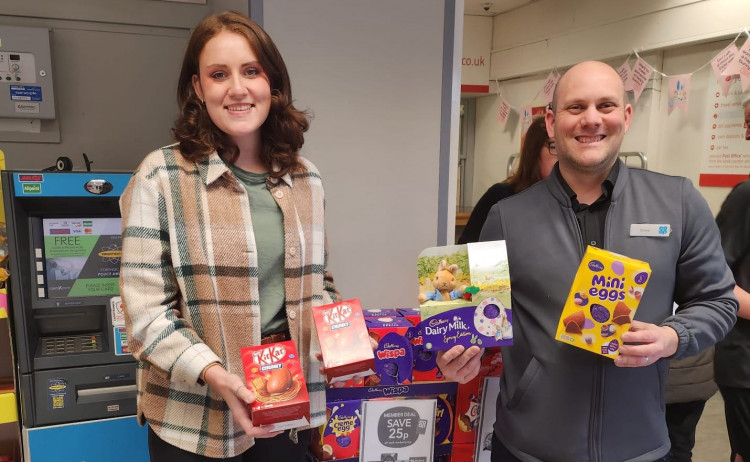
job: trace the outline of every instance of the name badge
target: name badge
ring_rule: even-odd
[[[671,233],[671,226],[668,224],[631,224],[630,231],[630,237],[638,236],[661,237],[668,237]]]

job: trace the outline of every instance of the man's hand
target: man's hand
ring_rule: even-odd
[[[446,351],[439,351],[437,354],[437,363],[447,381],[455,381],[463,384],[468,382],[477,376],[481,365],[481,357],[484,352],[484,348],[473,346],[467,349],[460,345],[457,345]]]
[[[254,392],[246,387],[244,380],[237,376],[229,373],[222,367],[216,366],[207,370],[205,374],[205,380],[206,384],[215,390],[223,397],[229,408],[235,421],[246,433],[246,434],[255,438],[263,438],[274,437],[280,434],[280,431],[273,432],[269,430],[269,426],[254,426],[250,417],[248,406],[255,401],[255,396]]]
[[[615,359],[615,365],[622,367],[638,367],[650,365],[662,358],[672,356],[677,350],[679,339],[675,330],[667,326],[660,326],[633,320],[628,331],[621,336],[623,344],[620,348],[620,353]]]

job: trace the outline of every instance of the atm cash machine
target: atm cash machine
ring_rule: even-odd
[[[34,430],[75,425],[74,434],[83,434],[82,438],[101,438],[106,431],[114,431],[126,438],[128,432],[145,445],[145,434],[132,417],[125,423],[126,429],[111,427],[114,417],[133,416],[136,412],[135,362],[129,351],[119,295],[119,270],[122,245],[119,198],[131,177],[129,173],[3,171],[2,186],[10,248],[10,303],[14,326],[21,413],[25,446],[34,439]],[[63,428],[63,432],[50,432],[38,441],[45,447],[57,437],[68,439],[66,446],[71,446],[71,428]],[[106,424],[94,431],[81,424],[95,422]],[[76,454],[70,460],[96,460]],[[59,461],[62,447],[51,448]],[[126,441],[123,450],[128,446],[140,443]]]

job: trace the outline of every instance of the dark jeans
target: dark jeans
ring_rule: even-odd
[[[169,461],[180,462],[214,462],[221,460],[236,462],[251,462],[255,461],[266,462],[281,460],[295,462],[304,462],[310,441],[310,430],[300,431],[298,435],[299,440],[296,444],[289,439],[289,430],[273,438],[257,438],[254,445],[243,454],[232,458],[218,459],[197,455],[178,448],[160,439],[149,426],[148,433],[148,444],[151,462],[165,462]]]
[[[690,402],[666,404],[666,422],[671,443],[670,458],[670,462],[692,462],[692,450],[695,444],[695,437],[696,427],[704,409],[706,402],[704,399]]]
[[[492,449],[491,458],[491,462],[523,462],[513,455],[500,441],[493,432]],[[669,462],[670,460],[669,455],[666,456],[653,462]]]

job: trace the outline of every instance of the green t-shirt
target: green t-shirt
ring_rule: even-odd
[[[253,228],[256,244],[259,278],[259,291],[261,318],[261,330],[263,336],[287,329],[287,321],[284,305],[285,301],[284,280],[284,232],[282,211],[272,196],[266,185],[268,173],[255,173],[245,171],[233,165],[227,165],[246,189],[249,199]]]

